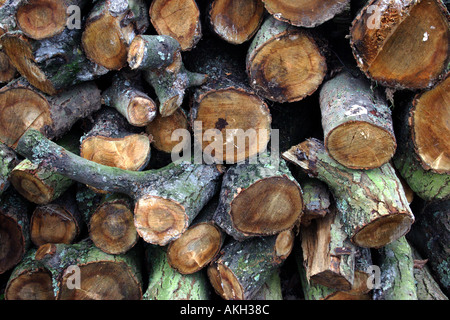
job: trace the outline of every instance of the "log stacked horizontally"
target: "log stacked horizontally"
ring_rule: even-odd
[[[0,0],[0,300],[448,300],[450,289],[449,217],[450,207],[450,69],[450,14],[443,0],[105,0]]]

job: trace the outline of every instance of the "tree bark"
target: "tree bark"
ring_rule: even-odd
[[[138,171],[142,170],[148,165],[151,154],[151,138],[145,134],[141,134],[136,128],[130,125],[126,120],[118,111],[111,108],[103,108],[95,115],[94,126],[86,134],[81,137],[80,156],[91,161],[101,164],[126,170]]]
[[[30,223],[30,230],[31,240],[36,247],[40,246],[47,243],[61,243],[70,244],[74,242],[84,229],[84,223],[76,204],[74,190],[70,189],[66,193],[51,203],[37,206],[33,212]]]
[[[295,26],[313,28],[333,18],[337,14],[343,11],[346,7],[350,5],[350,0],[334,0],[330,1],[320,0],[292,1],[286,0],[263,0],[266,10],[277,19],[281,21],[286,22]]]
[[[316,139],[310,139],[283,153],[282,157],[298,166],[311,176],[327,183],[335,199],[337,209],[341,212],[345,230],[352,242],[361,247],[380,248],[403,236],[409,231],[414,219],[402,186],[390,164],[386,164],[378,168],[366,171],[346,168],[335,161],[328,155],[322,142]]]
[[[303,203],[302,190],[300,186],[291,174],[284,160],[280,159],[274,160],[268,153],[260,155],[256,164],[238,164],[228,169],[224,176],[221,187],[219,204],[214,216],[214,220],[227,234],[240,241],[250,237],[273,235],[292,228],[301,217],[303,213]]]
[[[225,300],[248,300],[254,297],[276,269],[282,264],[292,251],[294,240],[294,233],[290,230],[281,232],[277,235],[266,237],[258,237],[239,242],[240,241],[233,240],[223,247],[219,256],[208,268],[208,276],[212,285],[217,293]]]
[[[181,55],[181,48],[174,38],[167,36],[163,36],[142,35],[136,37],[131,44],[127,59],[131,69],[142,70],[145,80],[154,88],[159,101],[159,112],[163,117],[172,115],[182,104],[184,99],[186,89],[190,87],[198,86],[204,83],[206,79],[206,75],[188,71],[184,66]]]
[[[32,87],[25,79],[19,78],[0,89],[0,141],[14,149],[18,141],[27,129],[32,128],[40,131],[47,137],[51,139],[59,138],[69,131],[74,124],[80,119],[88,116],[101,108],[101,102],[100,91],[94,82],[88,82],[74,86],[69,89],[54,96],[50,96],[46,95]]]
[[[148,16],[148,7],[145,1],[141,0],[129,0],[125,1],[117,0],[102,0],[96,2],[93,8],[90,12],[86,20],[81,42],[84,51],[89,59],[95,63],[109,70],[119,70],[127,65],[127,53],[130,45],[136,35],[145,33],[150,23]]]
[[[267,105],[247,84],[248,80],[244,70],[245,66],[241,65],[240,58],[234,54],[233,50],[227,47],[223,48],[214,40],[202,42],[190,55],[189,63],[193,65],[194,71],[208,74],[208,81],[202,86],[196,89],[192,97],[190,113],[191,127],[194,133],[194,143],[202,149],[206,161],[222,164],[232,164],[244,161],[255,156],[260,153],[265,151],[270,139],[271,119],[270,111]],[[199,55],[203,59],[196,59]]]
[[[376,300],[417,300],[417,294],[413,269],[414,263],[411,248],[405,237],[402,237],[380,249],[379,250],[379,261],[381,273],[381,288],[375,289],[373,299]]]
[[[450,81],[450,77],[430,90],[415,96],[411,103],[404,106],[399,115],[396,130],[399,146],[394,158],[394,164],[410,188],[421,198],[425,200],[444,200],[450,198],[450,185],[449,164],[450,146],[445,138],[448,130],[446,123],[448,108],[445,102]]]
[[[448,266],[450,262],[450,258],[448,250],[448,244],[450,240],[450,227],[449,223],[450,215],[450,200],[444,201],[432,201],[426,202],[422,201],[417,204],[416,211],[416,216],[417,220],[413,225],[411,232],[407,234],[407,238],[420,254],[424,258],[428,260],[428,265],[434,276],[444,293],[448,296],[450,295],[450,276],[448,272]]]
[[[322,116],[322,124],[325,138],[324,142],[327,150],[331,157],[344,166],[354,169],[370,169],[377,168],[390,161],[394,154],[397,146],[395,137],[391,112],[386,100],[380,93],[372,90],[368,81],[361,75],[358,79],[348,72],[342,72],[332,79],[325,82],[320,91],[320,104]]]
[[[158,34],[171,36],[179,42],[183,51],[187,51],[193,49],[202,37],[202,27],[200,17],[200,12],[195,0],[154,0],[150,6],[149,13],[151,21]]]
[[[270,16],[263,24],[252,41],[248,50],[246,63],[249,82],[257,94],[269,100],[281,103],[299,101],[315,92],[325,77],[327,70],[327,63],[313,35],[307,30],[293,27]]]
[[[301,225],[307,226],[315,219],[324,218],[330,211],[332,196],[329,190],[327,185],[319,180],[310,178],[301,178],[301,185],[303,193],[304,210],[304,214],[301,218]]]
[[[29,208],[29,204],[12,189],[10,189],[3,194],[0,200],[0,243],[1,247],[0,256],[0,274],[2,274],[16,266],[21,261],[30,245],[30,226],[28,214]]]
[[[213,216],[218,204],[218,197],[214,197],[203,209],[185,232],[177,239],[169,244],[167,248],[167,256],[168,264],[179,273],[184,274],[192,274],[198,272],[210,263],[218,254],[225,240],[225,233],[217,226],[213,220]]]
[[[0,143],[0,197],[4,191],[8,189],[10,182],[9,180],[11,172],[18,162],[19,161],[14,151],[2,143]]]
[[[111,86],[106,90],[102,94],[104,104],[114,108],[124,116],[131,125],[138,127],[144,127],[153,121],[157,114],[157,105],[144,91],[140,79],[141,73],[135,73],[122,71],[114,76]]]
[[[210,296],[208,281],[204,272],[198,272],[186,275],[179,273],[170,266],[167,259],[167,254],[162,247],[149,246],[146,251],[146,264],[149,270],[149,284],[142,300],[208,300]]]
[[[433,87],[435,83],[445,76],[448,68],[449,56],[448,50],[449,40],[449,15],[441,1],[417,1],[403,0],[399,1],[381,0],[370,0],[353,21],[350,31],[352,51],[359,68],[371,79],[382,85],[399,89],[423,89]]]
[[[275,270],[266,282],[262,286],[257,293],[253,296],[252,300],[263,300],[268,301],[283,300],[281,280],[280,278],[279,271]]]
[[[211,2],[208,14],[208,18],[212,28],[215,33],[224,40],[230,43],[237,45],[241,44],[251,39],[258,30],[263,20],[264,14],[264,7],[263,3],[257,0],[244,1],[236,0],[215,0]]]
[[[32,85],[41,91],[49,95],[55,95],[77,84],[96,79],[108,72],[108,70],[88,60],[85,55],[80,45],[81,39],[81,30],[66,28],[63,32],[51,38],[42,40],[34,40],[25,36],[21,31],[12,31],[3,35],[0,40],[3,50],[9,57],[13,65],[23,77],[27,79]]]
[[[95,163],[68,152],[47,139],[37,131],[30,129],[21,139],[17,149],[19,153],[35,162],[77,181],[105,191],[123,193],[132,197],[135,201],[135,225],[140,236],[146,241],[154,244],[165,245],[181,236],[199,212],[215,193],[221,172],[214,166],[181,162],[174,163],[161,169],[139,172],[124,170]]]

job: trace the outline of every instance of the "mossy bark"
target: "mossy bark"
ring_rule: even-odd
[[[378,168],[370,170],[359,170],[346,168],[335,161],[328,155],[322,142],[316,139],[310,139],[281,154],[283,158],[297,165],[310,175],[328,184],[336,201],[336,207],[342,214],[342,219],[346,233],[350,236],[351,241],[358,246],[365,247],[379,248],[405,235],[410,229],[411,225],[414,221],[414,216],[410,208],[402,186],[393,168],[389,163]]]
[[[16,165],[18,161],[18,159],[14,151],[2,143],[0,143],[0,196],[8,188],[10,184],[9,178],[11,172]]]
[[[184,275],[171,268],[167,260],[167,254],[164,248],[153,246],[149,246],[146,251],[146,265],[149,271],[149,283],[144,295],[143,300],[209,300],[210,294],[209,285],[205,273],[200,271],[189,275]]]
[[[275,270],[270,277],[262,286],[258,292],[253,296],[252,300],[271,300],[273,301],[278,300],[283,300],[281,280],[280,277],[279,270]]]
[[[381,288],[375,289],[373,299],[376,300],[417,300],[417,294],[413,269],[414,263],[411,248],[405,237],[402,237],[378,250],[379,251],[379,265],[381,272]]]
[[[300,220],[302,225],[308,226],[312,220],[325,217],[330,211],[331,204],[332,200],[332,196],[326,184],[319,180],[305,177],[298,181],[301,181],[301,186],[302,186],[304,206],[304,213]]]

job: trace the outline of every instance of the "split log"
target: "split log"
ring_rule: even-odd
[[[140,78],[141,74],[139,73],[127,72],[122,70],[122,71],[114,76],[111,86],[106,90],[102,94],[104,104],[114,108],[124,116],[131,125],[138,127],[144,127],[153,121],[157,114],[157,107],[155,102],[144,92]]]
[[[214,32],[221,38],[230,43],[237,45],[241,44],[251,39],[258,30],[263,20],[264,14],[264,6],[262,2],[258,0],[243,1],[241,0],[213,0],[210,5],[210,9],[208,15],[209,21]]]
[[[394,158],[394,164],[411,189],[421,198],[427,200],[441,200],[450,198],[450,145],[447,138],[449,131],[447,121],[450,110],[450,105],[446,102],[449,96],[450,84],[450,76],[448,78],[429,91],[416,95],[411,104],[404,106],[396,130],[399,145],[398,150]]]
[[[70,244],[74,242],[81,233],[84,228],[84,224],[80,213],[77,207],[73,190],[69,189],[66,193],[51,203],[43,205],[37,206],[33,212],[30,223],[30,233],[33,244],[38,247],[47,243],[61,243]]]
[[[135,201],[135,225],[140,236],[147,242],[155,244],[164,245],[178,238],[182,234],[204,206],[212,197],[215,193],[221,172],[214,166],[184,162],[173,163],[166,167],[160,169],[141,172],[131,171],[101,165],[77,156],[69,152],[47,139],[36,130],[30,129],[21,139],[16,150],[20,154],[45,167],[51,168],[59,173],[79,182],[101,190],[126,194],[132,197]]]
[[[1,249],[0,254],[0,274],[2,274],[16,266],[21,261],[30,245],[30,226],[28,214],[29,208],[29,204],[19,195],[12,189],[5,192],[0,199],[0,245]]]
[[[225,233],[217,226],[213,220],[213,216],[218,204],[218,197],[215,197],[206,205],[187,230],[177,239],[169,244],[167,248],[167,257],[168,263],[173,269],[182,274],[192,274],[202,269],[212,261],[218,254],[225,240]]]
[[[282,157],[298,166],[311,176],[327,183],[335,199],[337,209],[341,212],[345,230],[354,244],[361,247],[380,248],[403,236],[409,231],[414,218],[400,182],[393,168],[389,163],[372,170],[359,170],[346,168],[335,161],[328,155],[322,142],[316,139],[310,139],[283,153]]]
[[[185,139],[180,141],[184,136],[177,135],[177,130],[184,130],[188,131],[190,130],[187,113],[181,108],[177,108],[171,116],[164,117],[159,113],[154,120],[146,126],[145,130],[147,134],[153,137],[152,144],[153,147],[158,150],[168,154],[178,154],[187,148],[190,148],[190,139]]]
[[[109,70],[119,70],[126,66],[128,49],[136,34],[143,34],[148,28],[150,23],[148,15],[148,6],[144,0],[102,0],[96,2],[94,6],[91,10],[86,20],[82,35],[81,43],[84,51],[88,59]]]
[[[303,193],[304,212],[301,218],[301,224],[305,226],[309,225],[313,219],[319,219],[324,217],[330,212],[332,196],[326,184],[317,179],[305,178],[302,177],[301,181],[301,185]]]
[[[10,177],[11,183],[14,187],[24,198],[33,203],[41,205],[48,204],[55,200],[65,193],[74,183],[73,180],[57,173],[51,170],[46,169],[33,163],[27,159],[23,159],[12,171]],[[71,131],[62,138],[57,141],[58,145],[59,145],[70,151],[78,154],[79,148],[78,136]]]
[[[28,37],[38,40],[52,37],[63,32],[71,18],[70,18],[73,13],[70,6],[76,6],[80,11],[84,9],[89,2],[86,0],[58,0],[54,1],[44,0],[33,0],[29,1],[19,1],[21,2],[17,9],[15,16],[17,24],[17,28],[23,32]]]
[[[449,300],[447,296],[441,290],[438,283],[434,279],[432,275],[431,271],[427,264],[428,260],[423,260],[421,256],[415,248],[411,247],[414,261],[414,269],[413,269],[416,287],[417,296],[418,300]]]
[[[252,41],[247,53],[246,66],[250,84],[259,95],[269,100],[281,103],[299,101],[315,92],[325,77],[327,70],[326,60],[314,36],[307,30],[294,27],[270,17],[265,21]]]
[[[211,162],[232,164],[244,161],[255,156],[260,153],[265,151],[270,138],[271,124],[271,118],[270,111],[267,105],[247,84],[248,80],[244,70],[245,66],[241,65],[240,61],[231,48],[220,46],[215,40],[202,42],[195,50],[191,52],[189,62],[194,65],[194,71],[208,74],[208,81],[202,86],[196,89],[192,97],[190,115],[191,127],[194,133],[194,146],[201,147],[206,161]],[[195,58],[199,56],[203,59]]]
[[[0,40],[3,50],[9,57],[13,65],[23,77],[27,79],[34,87],[49,95],[54,95],[70,87],[84,82],[93,80],[107,73],[106,69],[89,61],[82,50],[80,43],[81,39],[81,30],[66,28],[63,32],[51,38],[43,40],[34,40],[25,36],[21,31],[14,31],[8,32],[1,37]]]
[[[273,301],[278,300],[283,300],[281,281],[279,273],[279,270],[275,270],[266,282],[262,286],[257,293],[253,296],[252,300],[269,300]]]
[[[414,263],[411,248],[405,237],[401,237],[393,242],[379,249],[379,265],[381,272],[381,277],[380,281],[381,288],[374,290],[373,297],[374,300],[417,300],[417,294],[413,269]]]
[[[8,280],[5,291],[5,300],[55,300],[55,296],[52,285],[52,274],[45,266],[35,259],[36,249],[32,247],[26,254],[20,263],[15,267]]]
[[[186,89],[190,87],[198,86],[204,83],[206,79],[206,75],[188,71],[185,67],[181,55],[181,48],[178,42],[173,38],[169,36],[162,36],[142,35],[136,37],[131,44],[130,47],[127,60],[132,70],[142,70],[144,78],[154,89],[159,101],[159,113],[163,116],[169,116],[174,113],[176,109],[182,105]]]
[[[133,205],[128,197],[118,194],[106,194],[99,199],[97,204],[93,205],[91,209],[85,214],[85,220],[89,229],[89,237],[97,248],[108,254],[124,254],[133,248],[139,239],[139,237],[134,224]],[[86,195],[89,191],[87,190],[78,190],[77,194],[78,202],[82,199],[87,200]]]
[[[273,236],[252,238],[241,242],[234,240],[223,247],[219,256],[208,268],[208,276],[211,283],[217,294],[226,300],[248,300],[253,298],[276,269],[282,264],[292,251],[294,240],[294,234],[292,230],[287,230]]]
[[[320,91],[320,101],[325,148],[332,158],[346,167],[354,169],[370,169],[377,168],[386,163],[393,157],[397,146],[393,126],[391,111],[386,100],[380,92],[372,90],[369,82],[361,75],[357,78],[348,72],[344,72],[325,82]]]
[[[11,172],[18,162],[19,161],[14,151],[2,143],[0,143],[0,197],[4,191],[7,190],[10,184],[10,180],[9,182]]]
[[[180,43],[182,51],[190,50],[195,47],[202,37],[202,28],[200,16],[200,11],[195,0],[154,0],[151,4],[149,11],[151,22],[159,35],[167,35],[172,37]]]
[[[162,247],[149,246],[146,251],[146,264],[149,270],[149,281],[148,287],[144,295],[143,300],[209,300],[210,296],[208,280],[203,272],[198,272],[186,275],[179,273],[170,267],[167,258],[167,254]]]
[[[17,71],[15,67],[14,67],[6,53],[4,53],[1,49],[0,52],[0,84],[4,83],[8,83],[13,80],[16,76],[17,75]],[[1,33],[0,31],[0,35],[1,37]]]
[[[84,241],[79,243],[71,245],[59,244],[47,244],[42,246],[37,250],[35,258],[43,264],[52,274],[53,289],[58,300],[142,300],[142,276],[138,252],[135,250],[130,250],[127,254],[121,255],[109,255],[96,248],[90,241]],[[73,277],[79,276],[79,287],[74,286],[75,282]]]
[[[445,75],[449,60],[449,14],[442,2],[437,0],[427,1],[416,1],[370,0],[354,20],[350,31],[353,54],[360,69],[371,79],[382,85],[400,89],[423,89],[433,87],[435,83]]]
[[[138,171],[144,169],[149,163],[151,152],[151,138],[145,134],[141,134],[135,127],[131,126],[119,112],[111,108],[103,108],[95,115],[94,126],[86,134],[81,137],[80,156],[91,161],[111,167],[115,167],[127,170]]]
[[[88,82],[74,86],[67,90],[62,92],[55,96],[48,96],[37,90],[33,87],[23,78],[19,78],[0,89],[0,141],[9,146],[14,148],[20,138],[28,128],[33,128],[42,132],[47,137],[51,139],[59,138],[69,131],[71,128],[79,119],[84,118],[101,108],[101,102],[100,91],[94,82]]]
[[[450,256],[448,250],[448,245],[450,242],[450,200],[444,201],[434,201],[426,202],[422,201],[418,203],[415,211],[417,220],[413,225],[411,231],[407,234],[407,238],[420,254],[424,258],[428,260],[427,264],[432,272],[444,293],[448,296],[450,295],[450,276],[448,272],[448,266],[450,263]]]
[[[291,174],[284,160],[280,159],[273,160],[268,153],[260,155],[257,164],[238,164],[228,169],[223,178],[220,194],[219,204],[214,215],[214,220],[227,234],[240,241],[249,237],[273,235],[292,228],[301,217],[303,213],[303,200],[301,187]]]
[[[322,0],[303,0],[299,1],[285,0],[263,0],[266,10],[277,19],[291,24],[295,26],[307,27],[310,28],[315,27],[333,18],[337,14],[343,11],[346,7],[350,5],[350,0],[334,0],[330,1]]]
[[[312,282],[336,289],[340,291],[347,291],[351,289],[354,281],[354,276],[355,256],[356,248],[354,244],[350,242],[348,236],[344,230],[344,226],[342,220],[342,215],[333,207],[330,212],[323,218],[312,221],[310,225],[301,229],[303,259],[306,270],[306,275],[308,282]]]

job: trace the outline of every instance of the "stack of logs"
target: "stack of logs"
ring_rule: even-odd
[[[120,299],[133,300],[222,299],[447,300],[450,293],[449,257],[450,173],[450,147],[449,12],[442,0],[97,0],[0,0],[0,293],[2,299]],[[237,142],[236,132],[251,132],[257,137],[246,137],[244,147]]]

